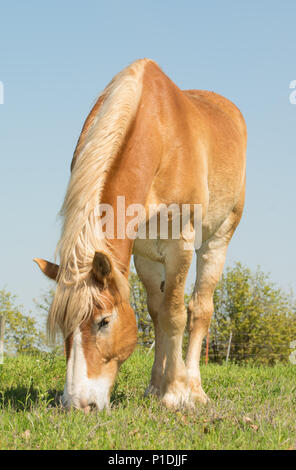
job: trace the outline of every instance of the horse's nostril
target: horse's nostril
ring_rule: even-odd
[[[88,403],[87,401],[83,400],[80,403],[80,407],[84,414],[87,414],[96,407],[96,404],[94,403]]]
[[[87,414],[91,411],[93,411],[97,409],[97,407],[95,403],[92,403],[90,404],[83,409],[84,413]]]
[[[84,410],[85,409],[87,408],[89,404],[87,400],[85,399],[80,399],[79,402],[79,407]]]
[[[87,406],[83,408],[83,411],[86,416],[90,411],[91,409],[91,406]]]

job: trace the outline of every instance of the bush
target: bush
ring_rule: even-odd
[[[21,314],[21,307],[16,305],[16,297],[4,289],[0,291],[0,316],[4,317],[5,321],[5,328],[4,341],[5,351],[8,353],[31,353],[39,351],[43,346],[45,339],[44,334],[38,330],[35,319],[27,315]]]
[[[296,311],[295,300],[270,281],[269,276],[265,274],[258,268],[256,272],[252,272],[240,263],[236,263],[233,268],[228,268],[218,284],[214,294],[214,316],[211,324],[210,347],[209,351],[211,359],[218,362],[225,358],[231,331],[232,337],[230,353],[230,358],[235,361],[254,361],[267,364],[273,364],[277,362],[287,362],[291,352],[290,343],[296,339]]]

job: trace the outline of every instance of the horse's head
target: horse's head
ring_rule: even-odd
[[[94,405],[100,410],[109,404],[110,393],[120,366],[130,355],[133,351],[137,340],[137,327],[134,313],[127,299],[121,295],[120,282],[112,265],[110,258],[104,253],[96,252],[92,264],[92,269],[89,274],[94,289],[98,289],[101,302],[97,302],[95,298],[92,299],[90,312],[76,327],[69,335],[61,323],[69,315],[65,312],[59,312],[59,325],[64,332],[67,362],[67,372],[63,400],[65,406],[73,406],[88,411],[90,406]],[[35,259],[43,273],[52,279],[57,280],[59,286],[58,274],[59,266],[41,259]],[[75,314],[72,300],[71,315]],[[80,303],[76,294],[78,310]]]

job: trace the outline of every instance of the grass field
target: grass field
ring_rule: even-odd
[[[63,388],[65,369],[65,358],[56,356],[38,357],[23,356],[7,358],[0,368],[0,449],[294,449],[296,445],[296,365],[279,365],[272,367],[255,366],[219,365],[210,364],[202,369],[204,388],[212,400],[208,406],[197,406],[195,411],[185,411],[169,412],[160,405],[156,398],[143,398],[143,393],[148,382],[152,359],[151,355],[138,349],[123,366],[112,394],[112,408],[110,412],[84,414],[76,410],[67,413],[56,404],[56,398]]]

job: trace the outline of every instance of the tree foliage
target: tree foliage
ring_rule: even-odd
[[[269,364],[273,364],[279,361],[287,361],[291,352],[290,344],[296,337],[296,310],[295,301],[292,296],[287,294],[270,280],[268,275],[264,274],[259,268],[254,272],[237,262],[232,268],[228,268],[218,284],[214,294],[214,314],[211,327],[210,353],[212,360],[219,361],[225,358],[231,331],[232,337],[230,353],[230,359],[236,361],[254,361]]]
[[[138,328],[138,340],[141,345],[145,346],[149,346],[153,343],[154,339],[154,333],[153,324],[147,308],[146,291],[143,284],[136,273],[132,269],[129,276],[130,292],[130,301],[131,305],[134,310],[136,316]]]
[[[30,353],[39,351],[44,343],[45,337],[43,333],[39,331],[36,320],[32,317],[21,313],[21,307],[16,305],[16,297],[3,288],[0,292],[0,315],[4,316],[5,320],[5,326],[4,345],[6,353],[23,353],[28,352]]]
[[[51,304],[53,300],[55,290],[51,286],[48,291],[43,293],[38,300],[34,300],[36,307],[44,321],[43,320],[44,328],[44,332],[46,329],[46,322],[48,314]],[[55,343],[51,344],[47,341],[46,334],[44,334],[45,340],[45,345],[46,349],[53,353],[60,354],[64,354],[64,341],[63,336],[61,332],[59,332],[56,337]]]

